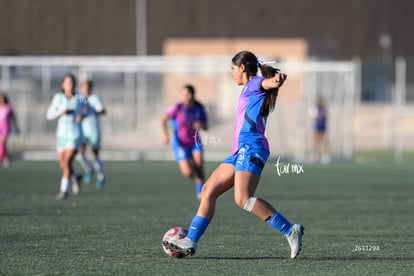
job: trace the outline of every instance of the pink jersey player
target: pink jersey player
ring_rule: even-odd
[[[8,98],[6,94],[2,93],[0,96],[0,160],[3,164],[3,166],[8,167],[10,163],[10,157],[9,153],[7,149],[7,140],[12,128],[12,123],[14,123],[14,126],[17,132],[19,131],[17,125],[15,118],[14,112],[12,107],[9,103]]]
[[[172,120],[173,134],[171,141],[171,145],[182,174],[186,177],[191,178],[194,176],[196,195],[200,199],[202,187],[204,180],[203,157],[203,148],[202,141],[199,135],[199,129],[207,130],[207,114],[202,104],[195,99],[195,88],[191,85],[185,85],[181,91],[182,101],[170,107],[167,111],[161,118],[161,126],[163,137],[163,142],[166,144],[170,143],[170,138],[167,131],[166,124],[168,120]]]

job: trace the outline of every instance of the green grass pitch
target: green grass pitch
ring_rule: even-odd
[[[414,161],[397,164],[384,162],[346,163],[323,165],[303,164],[304,173],[278,176],[274,164],[270,161],[265,167],[257,195],[270,201],[278,210],[292,221],[301,223],[306,227],[301,255],[295,260],[289,259],[289,248],[285,238],[256,217],[236,207],[233,201],[232,190],[219,199],[215,217],[206,233],[199,242],[199,249],[194,256],[182,259],[174,259],[164,253],[161,246],[162,235],[170,228],[177,226],[187,227],[198,206],[192,183],[180,175],[175,162],[106,162],[107,186],[102,190],[97,190],[94,185],[84,186],[81,195],[64,201],[55,201],[54,196],[58,190],[60,174],[57,162],[29,162],[17,161],[8,169],[0,168],[0,275],[232,275],[414,275]],[[206,170],[208,174],[216,167],[218,163],[206,163]]]

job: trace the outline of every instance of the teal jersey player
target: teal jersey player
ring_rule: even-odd
[[[99,118],[100,114],[104,109],[104,105],[102,99],[97,95],[93,94],[86,98],[85,99],[88,105],[88,110],[86,115],[82,121],[81,125],[83,137],[85,142],[89,144],[94,148],[100,148],[101,133],[100,124],[100,120]]]
[[[93,85],[93,81],[89,80],[83,82],[81,86],[81,90],[84,100],[87,104],[82,115],[83,119],[81,125],[82,136],[83,136],[78,156],[78,160],[85,171],[84,182],[88,185],[91,181],[95,170],[96,173],[96,184],[98,188],[104,187],[105,179],[103,163],[99,155],[99,153],[101,146],[101,141],[100,116],[105,114],[106,112],[103,101],[101,99],[98,95],[92,93]],[[85,153],[87,145],[90,146],[92,153],[92,165]]]

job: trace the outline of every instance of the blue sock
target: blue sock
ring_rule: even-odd
[[[203,217],[199,216],[195,216],[192,221],[189,228],[189,233],[188,231],[187,237],[192,240],[197,242],[203,234],[207,228],[209,224],[209,220]]]
[[[287,219],[278,212],[276,211],[267,221],[266,219],[266,223],[275,229],[279,231],[285,235],[286,237],[290,233],[292,225]]]
[[[203,182],[197,182],[195,185],[195,189],[197,194],[200,193],[201,193],[203,184]]]

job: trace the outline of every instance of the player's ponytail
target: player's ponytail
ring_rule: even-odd
[[[275,107],[279,89],[278,88],[276,89],[268,90],[266,94],[265,99],[262,105],[261,110],[261,114],[262,116],[266,116],[270,115],[268,114],[273,111]],[[266,78],[271,78],[276,75],[279,70],[271,66],[270,66],[263,64],[259,65],[259,66],[262,76]]]

